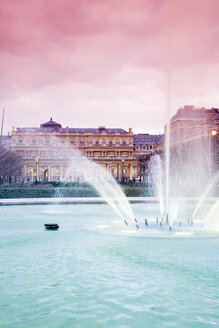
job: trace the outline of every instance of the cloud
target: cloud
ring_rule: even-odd
[[[219,44],[218,1],[182,0],[112,0],[108,1],[96,0],[61,0],[48,1],[20,0],[2,0],[0,10],[0,99],[2,106],[6,107],[6,125],[8,129],[13,125],[31,125],[36,112],[41,120],[47,120],[48,116],[55,114],[63,121],[63,115],[68,122],[75,123],[85,126],[93,126],[96,120],[101,119],[101,124],[126,127],[131,126],[135,129],[142,129],[154,131],[161,130],[165,121],[168,73],[168,60],[171,64],[171,92],[173,111],[186,102],[218,106],[219,99],[217,95],[219,66]],[[72,121],[72,107],[79,111]],[[169,47],[169,36],[171,36],[171,55]],[[62,107],[62,116],[58,115]]]

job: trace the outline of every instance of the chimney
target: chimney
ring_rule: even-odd
[[[133,133],[133,132],[132,128],[129,128],[129,133]]]
[[[99,130],[103,131],[104,129],[105,131],[105,126],[99,126]]]

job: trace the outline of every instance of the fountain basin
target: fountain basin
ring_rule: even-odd
[[[201,235],[191,229],[186,230],[182,225],[181,230],[156,229],[156,217],[159,211],[159,205],[155,203],[132,204],[140,229],[136,229],[134,224],[127,226],[106,204],[74,204],[2,206],[0,214],[1,278],[0,282],[1,298],[0,316],[2,326],[10,327],[16,324],[16,328],[52,326],[53,327],[71,326],[76,327],[143,327],[146,321],[149,327],[171,326],[180,327],[198,327],[201,321],[203,327],[218,326],[218,272],[219,262],[218,255],[219,239],[216,233],[211,239],[209,234]],[[42,224],[55,218],[63,228],[55,236],[42,230]],[[145,227],[145,216],[150,226]],[[183,217],[187,219],[187,208]]]

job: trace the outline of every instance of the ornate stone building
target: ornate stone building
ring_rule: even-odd
[[[153,153],[153,152],[163,148],[164,135],[160,134],[161,135],[140,134],[136,134],[138,135],[134,135],[134,151],[136,156],[143,156],[147,154]]]
[[[52,181],[61,180],[65,177],[71,155],[71,149],[79,149],[82,154],[96,162],[102,166],[117,179],[119,180],[123,177],[127,179],[137,178],[138,174],[138,161],[134,154],[133,133],[131,128],[128,132],[122,129],[108,129],[103,126],[96,129],[92,128],[64,128],[59,124],[50,119],[50,121],[40,125],[40,128],[19,128],[12,130],[11,143],[12,150],[24,158],[25,162],[25,166],[24,173],[26,181],[37,180],[41,181],[46,180]],[[80,180],[84,178],[79,174],[71,179]]]
[[[182,171],[182,163],[184,163],[184,169],[187,163],[187,171],[189,171],[192,178],[197,177],[196,182],[198,184],[206,185],[212,179],[216,172],[219,172],[219,109],[215,108],[208,109],[204,108],[196,108],[193,106],[184,106],[178,110],[176,114],[171,118],[170,125],[171,167],[174,172],[181,169]]]
[[[160,141],[160,136],[140,135],[134,135],[131,128],[127,131],[119,128],[105,128],[103,125],[98,128],[64,128],[58,123],[54,122],[51,118],[48,122],[41,124],[39,128],[13,128],[11,136],[11,149],[23,158],[25,162],[24,175],[25,181],[52,181],[63,180],[67,172],[70,160],[75,149],[79,149],[82,154],[103,167],[119,181],[123,179],[128,180],[137,179],[139,176],[139,168],[138,159],[142,154],[151,153]],[[83,176],[79,172],[70,178],[73,180],[83,181]]]

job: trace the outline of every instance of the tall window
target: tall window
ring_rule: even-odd
[[[124,139],[123,141],[123,145],[126,145],[126,141]]]
[[[109,145],[113,145],[113,144],[112,140],[109,140]]]
[[[95,143],[97,145],[99,145],[99,140],[96,140]]]

